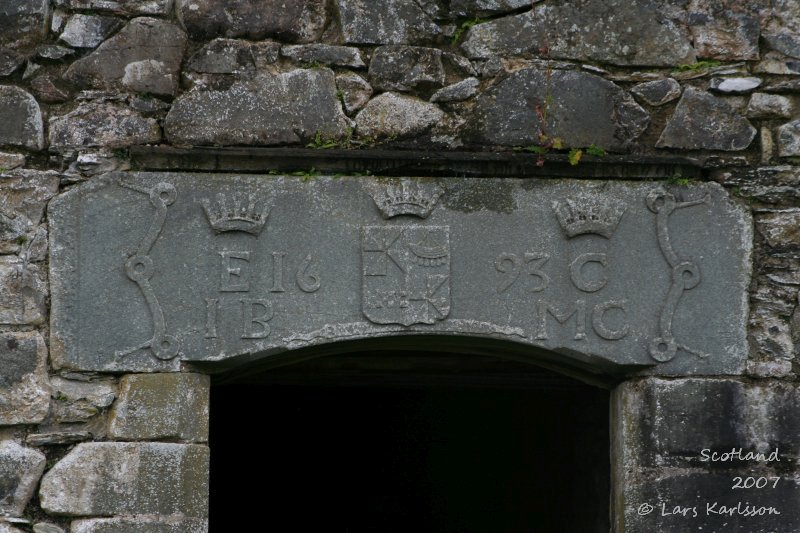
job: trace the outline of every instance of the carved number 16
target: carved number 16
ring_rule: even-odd
[[[544,253],[525,253],[522,260],[517,254],[509,253],[502,253],[498,257],[495,263],[495,267],[498,272],[506,275],[499,285],[498,292],[502,293],[512,286],[517,281],[524,270],[529,275],[537,279],[533,287],[529,288],[531,292],[540,292],[544,290],[549,286],[550,280],[549,276],[541,269],[550,258],[550,254]]]

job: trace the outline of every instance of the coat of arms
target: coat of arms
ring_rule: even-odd
[[[447,317],[450,310],[450,261],[449,226],[432,226],[409,225],[405,226],[366,226],[362,228],[362,255],[363,273],[362,306],[364,314],[370,321],[380,324],[400,324],[407,326],[414,324],[432,324]]]

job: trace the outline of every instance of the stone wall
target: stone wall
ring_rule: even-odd
[[[130,169],[130,146],[286,146],[315,148],[460,150],[539,154],[542,165],[559,156],[577,164],[615,155],[691,158],[705,179],[720,183],[751,210],[755,221],[749,331],[750,352],[745,375],[679,379],[644,377],[628,379],[615,393],[615,520],[618,531],[681,531],[687,524],[723,528],[725,514],[690,519],[638,512],[640,504],[661,500],[688,507],[702,487],[726,487],[735,475],[781,478],[773,494],[747,493],[760,505],[782,506],[782,516],[736,517],[743,531],[800,530],[798,453],[800,393],[796,380],[800,323],[800,7],[794,1],[628,0],[281,0],[5,0],[0,9],[0,405],[0,532],[202,531],[206,528],[208,479],[208,377],[197,373],[107,374],[70,371],[49,364],[48,201],[68,189],[110,171]],[[780,449],[781,463],[716,465],[697,460],[701,448]],[[677,175],[664,182],[676,186],[692,185],[687,177]]]

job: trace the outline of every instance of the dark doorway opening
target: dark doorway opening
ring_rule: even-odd
[[[211,389],[211,532],[240,531],[323,531],[354,533],[368,531],[517,532],[607,532],[610,487],[608,391],[530,365],[481,356],[457,356],[417,352],[386,355],[356,354],[327,357],[247,376]]]

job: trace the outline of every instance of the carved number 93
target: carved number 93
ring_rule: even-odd
[[[498,292],[502,293],[514,284],[518,279],[524,269],[529,275],[537,279],[534,286],[530,288],[531,292],[540,292],[546,289],[550,282],[549,276],[544,272],[541,269],[551,256],[546,253],[524,253],[524,261],[517,254],[509,253],[503,253],[498,256],[495,263],[495,267],[498,272],[506,275],[498,287]]]
[[[734,483],[731,489],[737,489],[764,488],[768,486],[768,484],[772,483],[771,489],[776,487],[781,477],[746,477],[744,478],[737,476],[733,478]]]

